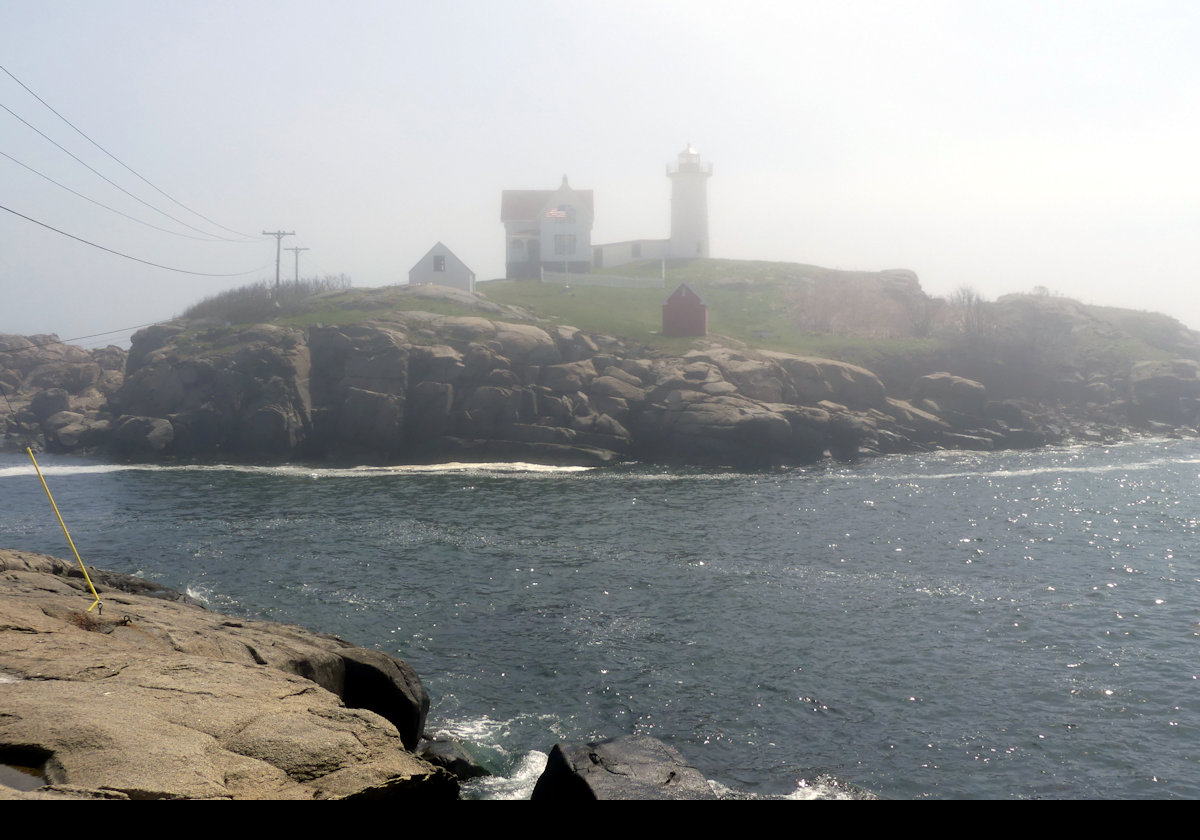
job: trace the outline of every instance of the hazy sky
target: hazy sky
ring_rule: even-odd
[[[169,318],[204,296],[274,274],[275,241],[261,230],[295,230],[302,274],[349,274],[357,287],[406,282],[409,267],[441,239],[484,279],[503,275],[502,189],[554,189],[565,172],[574,187],[595,190],[597,243],[668,235],[669,187],[663,168],[689,142],[716,166],[709,187],[713,257],[795,261],[848,269],[910,268],[932,295],[970,284],[988,298],[1039,286],[1089,302],[1161,310],[1200,329],[1200,4],[1189,2],[693,2],[336,2],[7,0],[0,18],[0,64],[92,139],[176,200],[251,241],[213,241],[207,233],[236,237],[172,203],[95,148],[5,74],[0,77],[0,206],[105,247],[174,268],[242,277],[200,277],[132,263],[0,210],[0,332],[56,332],[65,339]],[[140,220],[194,237],[203,236],[124,195],[21,122],[15,113],[134,195],[205,232],[202,240],[161,232],[102,209],[45,180],[41,174]]]

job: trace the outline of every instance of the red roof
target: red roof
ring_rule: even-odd
[[[701,297],[685,282],[680,282],[676,288],[664,301],[664,305],[671,304],[674,302],[698,304],[702,306],[706,305]]]
[[[504,190],[502,194],[501,222],[528,220],[536,219],[540,213],[558,192],[558,190]],[[578,203],[579,210],[590,220],[593,216],[593,190],[572,190],[571,193]]]

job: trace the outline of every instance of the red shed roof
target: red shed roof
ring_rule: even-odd
[[[677,302],[681,303],[686,302],[704,305],[703,299],[683,281],[676,288],[664,301],[664,305]]]

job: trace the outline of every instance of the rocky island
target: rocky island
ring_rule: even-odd
[[[1014,295],[992,302],[928,299],[909,272],[860,273],[699,260],[717,275],[689,279],[716,304],[745,317],[725,320],[725,333],[670,340],[623,316],[571,325],[573,302],[585,298],[602,307],[633,293],[495,286],[478,295],[434,286],[328,291],[244,324],[195,315],[136,332],[131,347],[85,350],[49,336],[0,336],[5,446],[133,461],[385,464],[488,460],[597,465],[627,461],[756,469],[924,450],[1025,448],[1072,440],[1107,443],[1135,434],[1192,435],[1200,415],[1200,337],[1167,316],[1090,306],[1048,294]],[[416,674],[400,659],[308,630],[216,614],[137,578],[95,572],[104,610],[91,613],[79,570],[53,557],[0,549],[0,797],[355,799],[458,796],[457,778],[417,754],[430,699]],[[676,751],[645,738],[611,743],[556,745],[538,798],[707,798],[713,791]]]
[[[130,349],[85,350],[61,344],[52,336],[0,336],[0,381],[8,398],[5,432],[9,447],[35,446],[62,453],[99,453],[122,460],[385,464],[488,460],[597,465],[622,461],[757,468],[941,448],[983,450],[1032,447],[1072,439],[1101,442],[1137,433],[1191,434],[1200,413],[1200,337],[1166,316],[1089,306],[1047,295],[1012,295],[992,303],[929,299],[909,272],[856,273],[787,266],[746,277],[757,264],[729,263],[698,288],[728,306],[760,307],[759,327],[749,318],[741,337],[716,334],[697,339],[631,338],[640,328],[615,318],[613,334],[577,328],[544,311],[576,292],[523,283],[521,294],[538,287],[539,314],[503,299],[502,285],[478,295],[436,285],[336,291],[311,296],[269,323],[217,324],[211,316],[166,322],[135,333]],[[871,365],[786,350],[819,327],[840,332]],[[608,289],[619,300],[628,290]]]

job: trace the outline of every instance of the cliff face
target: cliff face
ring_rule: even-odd
[[[1044,346],[1022,364],[1011,364],[985,340],[891,396],[872,371],[842,362],[708,343],[675,357],[641,349],[611,337],[532,322],[530,315],[462,293],[419,287],[387,294],[435,301],[451,294],[480,313],[466,316],[397,309],[355,326],[192,328],[164,323],[136,333],[123,372],[112,370],[121,352],[62,349],[56,365],[38,364],[27,347],[0,357],[0,377],[17,397],[8,424],[9,440],[40,438],[49,449],[72,452],[102,445],[120,458],[379,463],[415,463],[448,460],[522,460],[566,464],[601,464],[623,459],[662,463],[757,467],[941,447],[979,449],[1034,446],[1072,434],[1095,440],[1118,435],[1131,422],[1157,432],[1195,424],[1200,411],[1200,366],[1185,361],[1148,363],[1107,372],[1069,368]],[[981,381],[949,373],[957,363],[1003,385],[1004,402],[993,401]],[[1023,376],[1043,390],[1032,395],[1011,384]],[[1048,410],[1046,389],[1058,389],[1060,406]],[[1064,332],[1052,324],[1039,332],[1047,340]],[[1113,343],[1123,335],[1107,320]]]
[[[986,416],[984,398],[948,421],[910,403],[888,399],[884,386],[871,371],[841,362],[715,346],[670,357],[645,355],[614,339],[572,329],[485,318],[407,312],[386,324],[301,329],[264,326],[188,335],[159,326],[135,335],[124,382],[112,401],[115,450],[129,458],[298,459],[377,463],[452,460],[528,460],[553,463],[602,464],[625,458],[664,463],[751,466],[812,463],[828,454],[851,459],[864,451],[892,452],[931,446],[986,448],[1024,443],[1045,439],[1017,409],[1006,422]]]
[[[13,440],[40,440],[50,447],[68,451],[102,445],[110,430],[107,403],[123,382],[127,353],[118,347],[89,350],[64,344],[54,335],[0,335],[0,388],[5,393],[6,435]]]
[[[386,325],[293,329],[265,326],[188,336],[204,349],[186,350],[183,335],[159,326],[135,335],[124,384],[114,398],[114,445],[121,456],[256,459],[302,459],[376,463],[451,460],[527,460],[556,463],[599,464],[620,460],[754,467],[815,462],[828,454],[852,459],[862,451],[899,451],[933,445],[980,448],[1013,445],[1018,430],[1022,443],[1043,438],[1016,409],[1016,422],[987,417],[984,397],[948,421],[914,405],[888,399],[883,384],[868,370],[841,362],[715,346],[674,357],[648,357],[614,339],[575,330],[483,318],[410,312]]]

